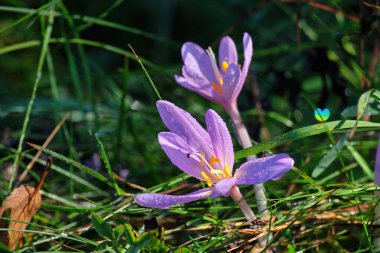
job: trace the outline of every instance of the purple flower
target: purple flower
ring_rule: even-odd
[[[380,134],[379,136],[379,143],[377,147],[377,149],[375,161],[375,184],[380,184]]]
[[[219,65],[212,50],[210,47],[206,51],[196,44],[191,42],[186,42],[182,47],[182,56],[184,63],[182,70],[182,76],[175,75],[176,81],[182,86],[197,93],[206,98],[223,106],[228,111],[234,105],[245,81],[247,75],[253,52],[251,37],[245,32],[243,36],[244,56],[244,63],[241,69],[238,64],[238,57],[236,47],[231,38],[227,36],[223,37],[220,43],[218,57]]]
[[[176,204],[186,203],[207,197],[215,198],[221,196],[231,196],[231,191],[236,192],[236,185],[249,185],[258,184],[270,180],[279,178],[293,167],[294,161],[286,154],[275,155],[246,162],[238,168],[233,175],[234,155],[231,137],[225,123],[217,113],[211,109],[206,112],[206,121],[207,131],[187,112],[167,101],[157,101],[158,110],[163,121],[171,132],[162,132],[158,134],[159,143],[174,165],[186,173],[207,183],[208,187],[185,195],[177,196],[151,193],[145,194],[139,194],[135,197],[135,201],[140,205],[148,207],[164,209]]]

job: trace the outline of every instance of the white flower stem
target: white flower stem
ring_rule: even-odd
[[[250,221],[256,217],[246,201],[245,200],[240,192],[240,191],[237,186],[233,186],[230,193],[231,198],[237,203],[248,221]]]
[[[227,111],[229,114],[233,122],[238,139],[240,144],[244,149],[247,148],[252,147],[252,143],[248,132],[241,118],[240,113],[238,109],[236,104],[230,107],[231,110]],[[267,207],[267,203],[264,186],[261,184],[256,184],[258,185],[254,185],[255,195],[257,203],[259,213],[263,215],[263,217],[269,217],[269,212]],[[256,156],[249,156],[248,155],[247,160],[252,160],[256,158]]]

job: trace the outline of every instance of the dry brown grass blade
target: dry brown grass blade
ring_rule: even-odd
[[[69,113],[66,113],[64,116],[54,129],[50,134],[41,147],[46,148],[52,140],[63,125],[67,119],[69,115]],[[24,180],[27,174],[37,160],[39,158],[43,151],[41,150],[40,149],[29,163],[26,168],[24,172],[20,176],[18,181],[21,182]]]
[[[367,6],[376,10],[380,10],[380,6],[374,5],[369,3],[365,1],[363,1],[363,4]]]
[[[13,190],[9,196],[5,200],[0,210],[0,218],[6,210],[10,209],[10,220],[8,228],[9,228],[7,235],[2,235],[1,239],[4,244],[8,244],[8,246],[11,250],[15,250],[17,247],[22,246],[22,237],[24,232],[21,230],[25,230],[28,224],[41,206],[42,202],[40,191],[45,178],[51,166],[52,162],[51,158],[49,158],[46,164],[45,168],[38,184],[36,188],[31,186],[23,185]],[[1,224],[3,228],[6,224]]]

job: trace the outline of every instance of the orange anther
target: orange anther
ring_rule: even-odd
[[[211,84],[217,91],[217,92],[221,94],[222,92],[222,91],[221,87],[214,82],[211,82]]]

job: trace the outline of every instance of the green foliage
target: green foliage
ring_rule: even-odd
[[[117,225],[113,230],[108,223],[99,216],[94,213],[92,217],[92,222],[94,227],[97,232],[105,241],[103,241],[96,247],[95,252],[122,252],[131,253],[146,252],[165,253],[171,250],[173,252],[190,252],[185,248],[179,248],[175,249],[165,244],[161,235],[164,231],[159,231],[159,228],[153,231],[143,232],[139,234],[133,229],[131,225],[126,223],[125,224]]]
[[[369,252],[377,232],[372,225],[379,187],[373,184],[373,169],[380,125],[380,69],[377,55],[379,18],[377,9],[369,5],[370,1],[153,1],[64,1],[60,0],[38,1],[3,1],[0,8],[0,198],[5,199],[10,189],[22,184],[36,185],[48,154],[53,157],[53,164],[42,188],[43,205],[25,231],[24,245],[17,252],[228,252],[250,251],[255,245],[259,231],[241,223],[244,218],[237,205],[228,198],[206,199],[165,210],[152,210],[134,204],[134,194],[144,192],[164,192],[171,190],[170,194],[183,194],[201,187],[200,182],[180,172],[167,158],[157,142],[157,132],[167,131],[156,110],[155,101],[162,96],[190,112],[203,124],[204,114],[209,107],[217,110],[226,121],[232,137],[236,140],[231,123],[221,108],[175,83],[173,75],[182,73],[181,46],[187,40],[205,47],[211,46],[216,53],[220,38],[227,34],[236,42],[242,63],[242,32],[249,32],[254,41],[254,54],[247,81],[238,100],[243,119],[255,144],[252,148],[243,150],[234,142],[236,166],[248,156],[255,154],[261,156],[273,153],[287,153],[295,159],[295,168],[278,181],[265,183],[275,237],[270,245],[280,252]],[[53,128],[66,112],[71,112],[67,122],[46,149],[41,146]],[[37,161],[25,181],[19,182],[18,178],[34,155],[37,149],[45,153]],[[313,117],[313,107],[330,108],[330,121],[320,124]],[[146,231],[142,229],[144,218],[152,215],[157,216],[161,229]],[[241,191],[253,210],[257,209],[252,188],[242,186]],[[8,252],[6,245],[0,244],[0,252]],[[128,44],[137,52],[137,59]],[[2,227],[0,232],[6,232],[7,227]]]

